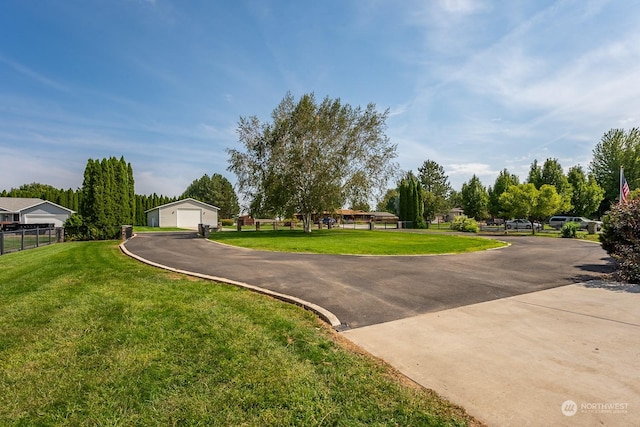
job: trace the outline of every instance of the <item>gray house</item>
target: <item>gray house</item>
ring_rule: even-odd
[[[199,224],[207,224],[213,227],[217,227],[218,221],[218,214],[219,208],[191,198],[187,198],[150,209],[145,212],[147,216],[147,226],[154,227],[174,227],[190,229],[197,229]]]
[[[53,224],[57,227],[62,227],[64,223],[75,211],[61,206],[54,203],[37,198],[0,197],[0,224],[38,224],[42,223]]]

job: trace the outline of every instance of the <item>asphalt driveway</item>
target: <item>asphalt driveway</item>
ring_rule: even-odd
[[[456,255],[381,257],[288,254],[239,249],[196,238],[195,233],[143,234],[125,242],[126,249],[138,257],[179,270],[183,270],[239,282],[289,296],[330,311],[340,319],[330,319],[346,338],[394,366],[408,377],[466,409],[472,415],[492,426],[640,426],[640,287],[599,281],[611,268],[609,256],[596,244],[582,240],[500,236],[511,245],[497,250]]]
[[[380,257],[280,253],[242,249],[219,244],[197,237],[195,233],[141,233],[124,244],[127,250],[144,259],[175,268],[238,281],[309,301],[327,309],[339,319],[344,329],[361,327],[424,314],[600,278],[602,273],[610,270],[610,259],[600,246],[591,242],[572,239],[558,239],[517,236],[500,236],[500,240],[507,241],[511,246],[496,250],[455,255]]]

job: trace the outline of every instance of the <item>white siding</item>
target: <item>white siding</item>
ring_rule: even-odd
[[[69,215],[67,214],[25,214],[23,217],[23,222],[26,224],[49,223],[53,224],[57,227],[62,227],[65,221],[68,219]]]

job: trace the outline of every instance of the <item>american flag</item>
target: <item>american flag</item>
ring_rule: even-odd
[[[630,192],[630,189],[628,184],[624,176],[624,174],[621,170],[621,203],[627,203],[627,198]]]

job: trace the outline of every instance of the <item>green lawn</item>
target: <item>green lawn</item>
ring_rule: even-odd
[[[427,391],[407,384],[389,367],[367,355],[341,344],[343,339],[306,310],[243,289],[187,277],[147,266],[122,255],[114,242],[71,242],[0,256],[0,426],[62,425],[85,426],[180,425],[225,426],[342,425],[463,425],[472,421],[464,412]]]
[[[211,233],[210,239],[224,243],[248,248],[266,250],[290,252],[305,252],[331,254],[388,255],[407,255],[457,253],[489,249],[504,246],[502,242],[486,238],[445,234],[358,230],[327,229],[322,230],[314,230],[309,235],[300,230],[286,231],[234,232],[227,232]]]

